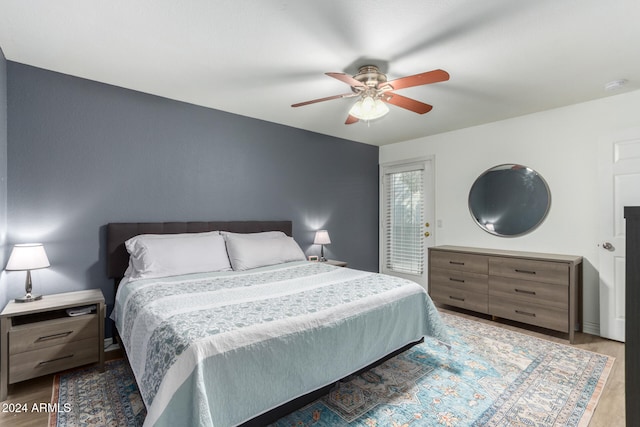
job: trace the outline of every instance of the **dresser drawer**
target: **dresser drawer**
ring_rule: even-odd
[[[542,327],[568,333],[568,311],[561,309],[550,307],[545,307],[519,302],[517,299],[497,297],[492,295],[489,302],[489,312],[493,315],[499,317]]]
[[[485,274],[471,273],[463,271],[447,270],[436,268],[431,268],[430,283],[429,282],[430,289],[438,288],[447,289],[452,287],[463,290],[467,290],[480,293],[486,293],[488,290],[488,276]]]
[[[563,285],[568,285],[569,281],[569,266],[565,263],[561,263],[521,259],[493,257],[489,259],[489,275],[515,278],[519,279]]]
[[[66,317],[22,325],[12,327],[9,332],[9,354],[11,355],[45,348],[97,336],[99,329],[99,321],[97,313],[74,317]]]
[[[484,313],[488,313],[488,293],[483,294],[454,288],[448,288],[439,287],[431,291],[430,295],[433,300],[440,303],[466,309],[473,311]]]
[[[536,304],[564,309],[568,306],[569,296],[568,285],[560,285],[494,276],[489,277],[489,293],[491,297],[500,297],[514,299],[526,304]]]
[[[93,338],[86,339],[69,343],[52,346],[42,349],[17,354],[9,356],[9,361],[11,368],[9,375],[9,384],[59,371],[99,361],[99,352],[98,339],[95,335]]]
[[[432,250],[430,253],[430,266],[436,268],[443,269],[464,271],[473,273],[486,274],[488,273],[488,257],[480,255],[443,251]]]

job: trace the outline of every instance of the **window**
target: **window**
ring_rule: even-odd
[[[425,255],[423,229],[424,225],[424,186],[425,176],[424,163],[389,168],[383,172],[383,266],[383,272],[423,276],[425,268]]]

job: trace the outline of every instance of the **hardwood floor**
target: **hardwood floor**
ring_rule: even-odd
[[[625,427],[624,356],[625,345],[621,343],[582,333],[576,333],[575,346],[587,350],[612,356],[616,359],[589,427]],[[16,384],[11,387],[7,401],[0,403],[0,407],[5,410],[0,412],[0,426],[23,427],[47,427],[49,413],[44,412],[31,411],[34,404],[49,404],[51,399],[53,374]],[[563,344],[569,344],[564,335],[531,327],[523,330],[523,325],[500,320],[496,321],[459,311],[448,310],[440,307],[441,311],[502,327]],[[7,406],[12,404],[25,405],[28,409],[26,413],[19,413],[5,412]],[[119,351],[107,352],[107,360],[122,356]]]

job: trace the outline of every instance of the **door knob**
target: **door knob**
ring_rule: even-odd
[[[429,237],[430,235],[430,234],[428,231],[424,233],[425,238],[426,237]]]
[[[602,245],[603,248],[607,250],[611,251],[615,250],[614,246],[609,242],[604,242]]]

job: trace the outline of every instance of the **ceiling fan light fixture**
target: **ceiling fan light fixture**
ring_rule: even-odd
[[[360,120],[368,121],[377,119],[382,117],[388,113],[389,109],[385,103],[379,98],[375,99],[370,96],[364,96],[354,104],[349,113],[352,116]]]
[[[440,82],[449,80],[450,76],[446,71],[438,69],[410,76],[403,77],[388,81],[386,75],[380,72],[379,67],[368,65],[359,68],[358,74],[352,76],[344,73],[330,72],[324,74],[351,86],[351,92],[293,104],[293,108],[330,100],[346,98],[359,97],[358,101],[353,105],[344,124],[349,125],[362,120],[368,122],[383,117],[389,112],[389,107],[385,104],[390,104],[418,114],[424,114],[432,110],[433,106],[395,93],[396,90]]]

